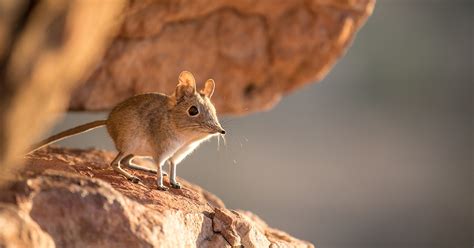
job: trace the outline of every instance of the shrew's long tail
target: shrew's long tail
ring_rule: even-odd
[[[44,147],[48,145],[69,137],[82,133],[86,132],[99,127],[102,126],[106,125],[106,120],[99,120],[88,123],[69,129],[54,135],[44,140],[33,146],[32,150],[27,154],[29,154]]]

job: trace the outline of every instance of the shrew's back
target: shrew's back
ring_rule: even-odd
[[[153,130],[151,129],[158,127],[167,122],[168,117],[167,116],[170,106],[169,97],[163,94],[155,93],[147,93],[134,96],[118,104],[111,112],[107,120],[107,129],[116,146],[119,151],[127,151],[135,153],[146,153],[150,146],[152,146],[151,134]]]

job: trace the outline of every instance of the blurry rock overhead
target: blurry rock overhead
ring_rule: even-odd
[[[217,85],[214,99],[218,112],[222,114],[242,114],[269,109],[284,95],[306,84],[321,80],[328,72],[350,44],[356,32],[372,12],[375,0],[358,0],[268,1],[221,0],[217,1],[132,1],[123,13],[124,21],[120,30],[102,60],[84,84],[75,91],[71,98],[70,110],[108,110],[121,101],[136,94],[153,91],[171,93],[176,83],[176,75],[183,70],[189,70],[195,75],[198,83],[202,84],[207,78],[213,78]]]
[[[17,1],[0,1],[0,67],[0,171],[0,187],[11,171],[19,167],[20,160],[34,142],[41,137],[42,133],[48,130],[66,109],[71,92],[83,76],[88,74],[102,56],[113,34],[119,26],[117,20],[124,6],[125,1],[87,1],[77,0],[33,1],[19,0]]]

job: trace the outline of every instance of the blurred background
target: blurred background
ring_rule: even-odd
[[[219,149],[216,140],[205,143],[178,166],[178,175],[216,194],[231,208],[249,210],[259,215],[272,226],[285,230],[296,237],[314,242],[317,247],[337,248],[356,247],[472,247],[473,227],[473,103],[473,0],[378,0],[372,17],[361,30],[348,52],[322,82],[305,87],[284,98],[273,110],[240,118],[222,117],[224,126],[228,132],[226,146],[221,142]],[[104,128],[60,142],[61,145],[73,147],[96,147],[112,150],[113,146]],[[50,133],[57,132],[88,121],[105,118],[108,113],[69,113]]]

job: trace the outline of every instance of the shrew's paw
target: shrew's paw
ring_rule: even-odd
[[[138,183],[142,180],[141,179],[135,176],[129,178],[127,178],[129,182],[130,181],[133,183]]]
[[[175,183],[171,183],[171,187],[175,189],[181,189],[181,184],[177,182]]]
[[[170,189],[168,187],[161,185],[163,186],[157,186],[157,189],[161,191],[167,191]]]

